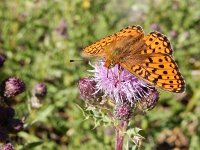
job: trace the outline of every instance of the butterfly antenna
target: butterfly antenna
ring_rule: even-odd
[[[76,60],[72,59],[68,61],[70,62],[81,61],[86,61],[84,60]]]
[[[80,60],[82,59],[78,60],[70,59],[69,62],[84,61],[88,61],[88,62],[90,61],[84,59]],[[105,62],[105,60],[95,60],[95,62]]]

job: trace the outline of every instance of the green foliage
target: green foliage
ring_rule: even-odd
[[[133,126],[137,126],[143,129],[143,137],[145,137],[142,147],[147,150],[159,147],[159,137],[165,134],[164,130],[172,130],[179,127],[188,141],[187,146],[191,149],[197,149],[200,144],[200,83],[200,30],[199,26],[200,18],[200,2],[197,0],[190,0],[186,1],[178,0],[167,1],[163,0],[144,0],[141,2],[137,0],[129,0],[125,1],[113,0],[109,1],[105,0],[68,0],[64,1],[58,0],[54,1],[50,0],[36,0],[28,1],[20,0],[12,1],[2,0],[0,3],[0,52],[6,55],[7,59],[1,71],[0,79],[1,81],[7,77],[15,75],[21,78],[26,84],[27,88],[27,92],[21,95],[21,99],[16,106],[18,116],[29,114],[27,120],[27,129],[19,134],[20,140],[15,142],[17,149],[35,149],[39,150],[46,149],[52,150],[57,149],[79,149],[83,150],[102,149],[109,150],[114,148],[114,135],[106,134],[104,127],[94,128],[94,123],[92,119],[85,120],[83,113],[76,105],[84,106],[78,95],[77,86],[78,79],[88,75],[87,70],[91,68],[83,62],[68,63],[70,59],[80,59],[80,52],[82,48],[95,41],[103,37],[113,33],[128,25],[138,24],[142,26],[146,33],[152,31],[151,26],[154,22],[159,25],[162,33],[166,34],[170,39],[174,52],[174,56],[185,79],[187,84],[187,91],[183,94],[174,94],[165,92],[161,92],[161,96],[158,106],[145,115],[136,116],[133,122]],[[44,80],[48,88],[48,94],[42,103],[42,107],[38,109],[30,109],[29,104],[32,89],[35,84]],[[61,34],[57,30],[62,30],[61,23],[66,22],[66,31]],[[176,32],[176,37],[171,36],[171,30]]]

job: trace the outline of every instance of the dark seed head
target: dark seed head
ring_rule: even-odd
[[[1,91],[5,97],[10,98],[16,96],[21,93],[25,91],[25,85],[23,81],[15,77],[11,77],[9,78],[6,80],[5,80],[1,86],[2,90],[1,88],[2,91]]]

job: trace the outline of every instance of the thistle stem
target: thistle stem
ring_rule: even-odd
[[[123,146],[124,138],[123,131],[126,131],[128,123],[128,121],[121,121],[117,127],[115,128],[116,132],[115,145],[115,150],[123,150]]]

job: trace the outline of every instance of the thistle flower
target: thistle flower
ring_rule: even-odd
[[[43,97],[45,96],[47,92],[47,88],[45,84],[46,83],[39,83],[37,84],[36,84],[33,90],[33,93],[36,95],[34,96]]]
[[[11,77],[9,78],[3,82],[3,84],[1,86],[2,90],[1,88],[2,91],[1,91],[5,97],[10,98],[15,96],[25,91],[25,85],[23,81],[15,77]]]
[[[94,73],[92,78],[96,83],[96,92],[101,91],[103,92],[105,97],[110,97],[116,104],[123,103],[129,103],[132,105],[136,104],[137,101],[144,97],[148,96],[150,90],[154,88],[145,82],[132,74],[121,67],[117,65],[110,69],[108,69],[102,65],[104,64],[102,63],[98,63],[100,64],[93,65],[94,70],[90,70],[90,72]]]
[[[14,148],[12,144],[11,143],[7,143],[3,145],[0,147],[0,150],[14,150]]]

